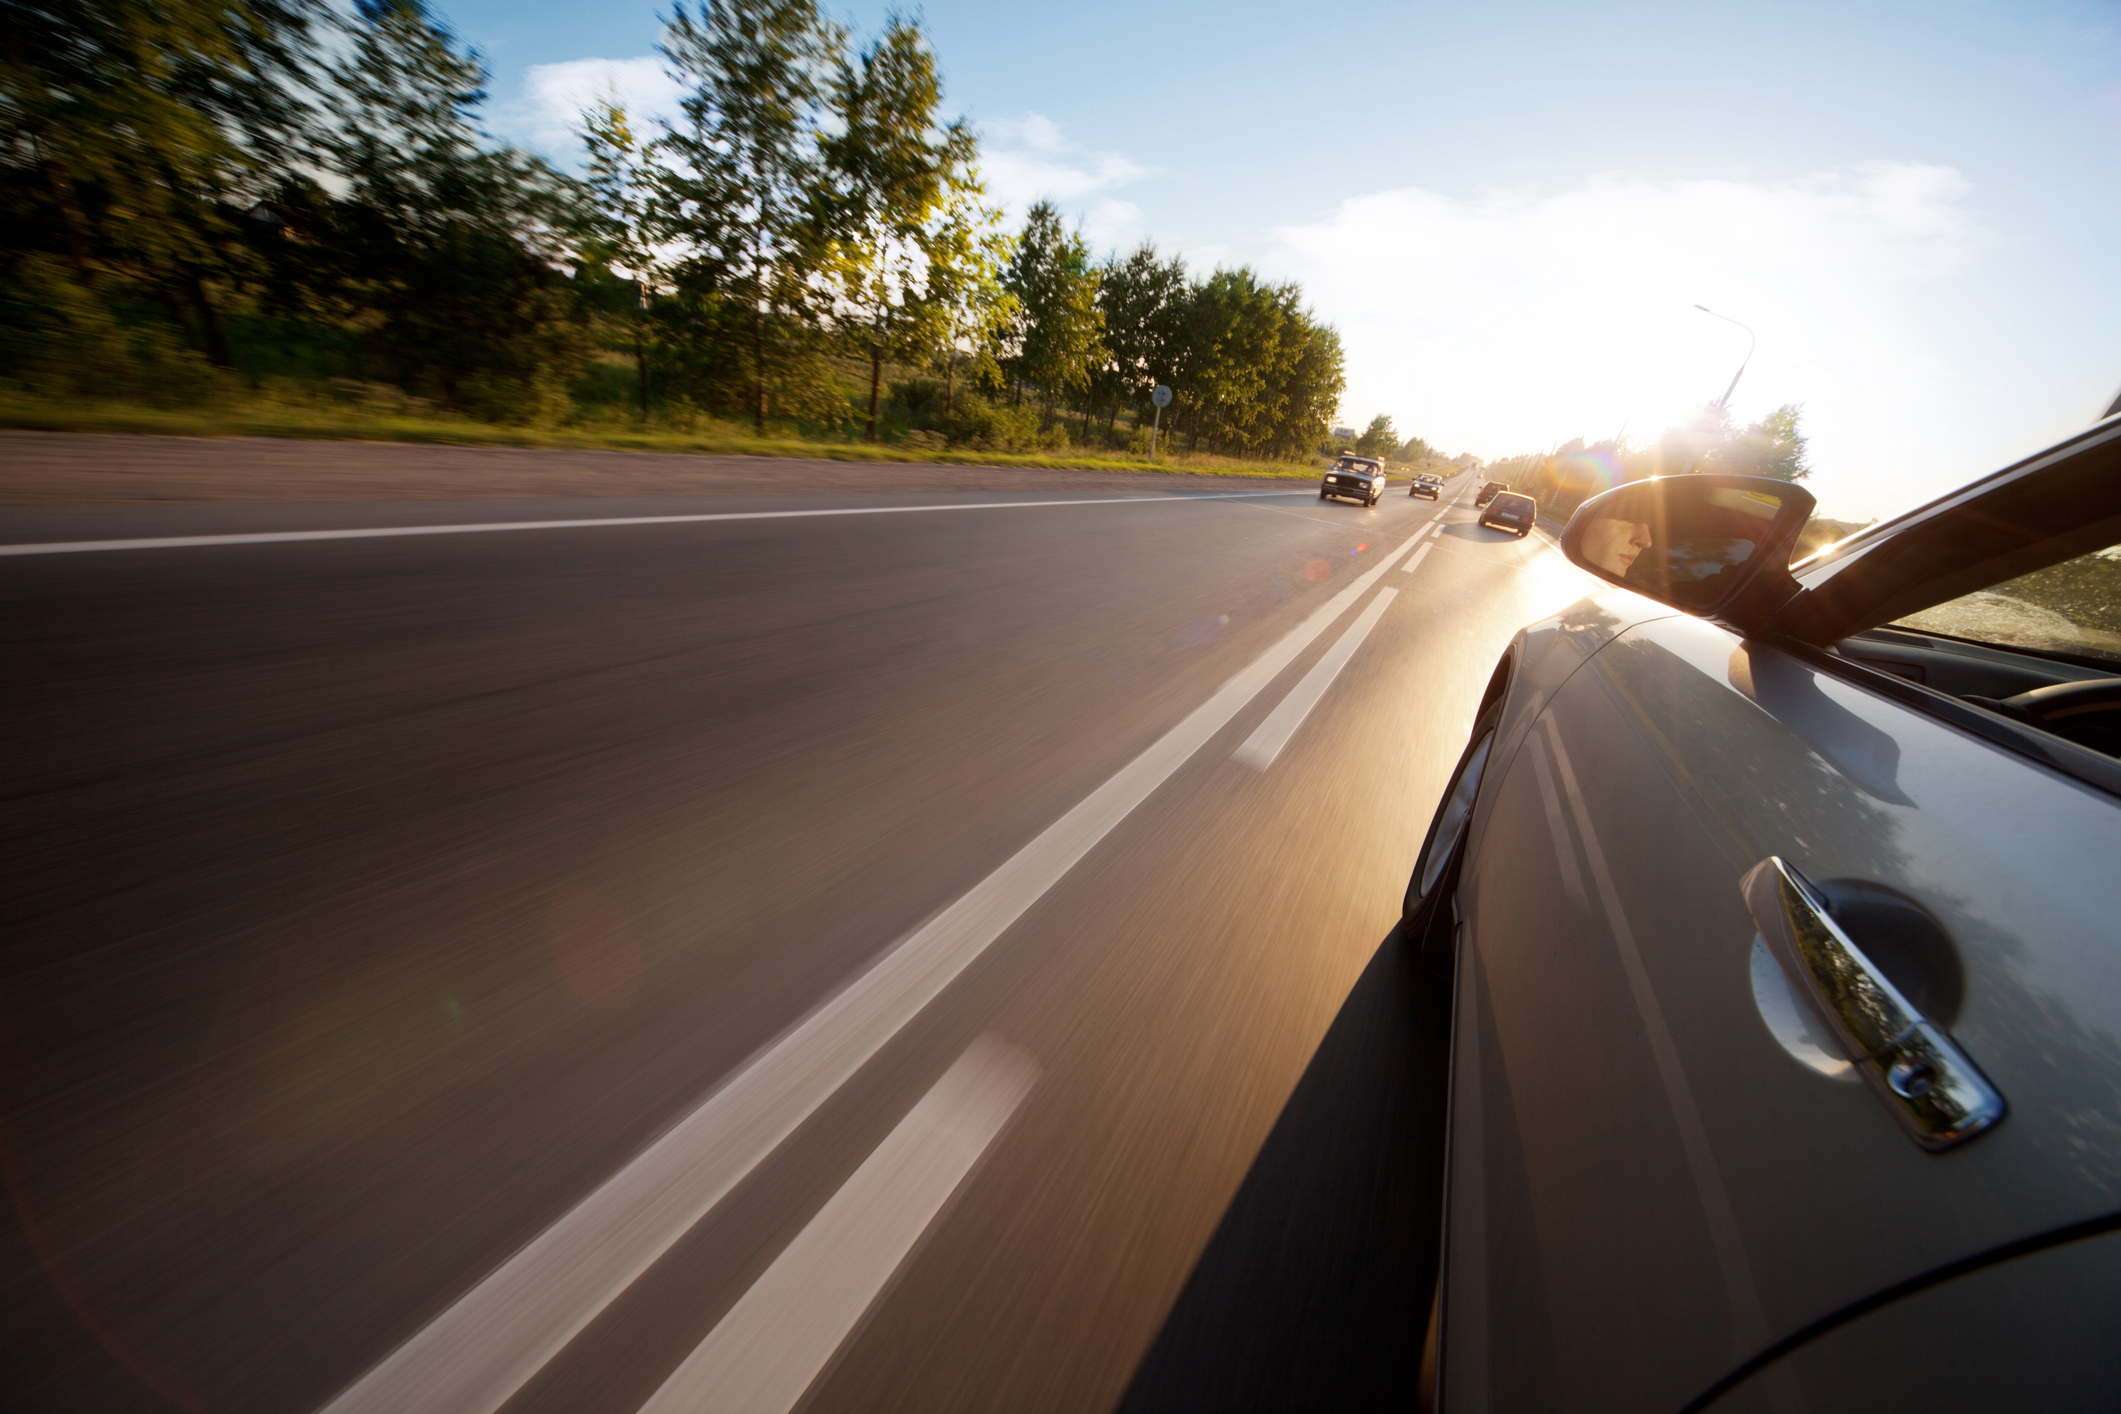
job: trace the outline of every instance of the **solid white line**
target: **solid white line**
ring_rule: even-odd
[[[663,1136],[326,1406],[326,1414],[492,1414],[790,1134],[1137,806],[1183,765],[1392,567],[1412,540],[1387,555],[1225,684],[1214,696],[934,919],[888,950],[863,973],[753,1058]]]
[[[889,1135],[645,1404],[640,1414],[785,1414],[799,1402],[1029,1092],[1038,1071],[1030,1056],[988,1034],[977,1040]]]
[[[535,521],[446,524],[63,542],[34,542],[0,545],[0,557],[405,537],[842,516],[1142,503],[1172,504],[1229,499],[1260,498],[1294,494],[1286,491],[1056,500],[842,508]]]
[[[1267,770],[1372,630],[1398,591],[1384,588],[1358,618],[1233,755],[1233,759],[1259,772]]]
[[[1421,546],[1417,551],[1400,566],[1401,572],[1412,574],[1432,548],[1433,544]]]

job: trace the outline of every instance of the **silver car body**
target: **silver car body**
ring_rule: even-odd
[[[1984,1331],[2030,1330],[2111,1370],[2121,1341],[2083,1334],[2114,1307],[2113,1251],[2121,1180],[2121,771],[2103,784],[1987,737],[1947,705],[1846,664],[1861,643],[1829,651],[1755,638],[1616,588],[1521,632],[1503,663],[1504,705],[1472,818],[1461,872],[1438,1406],[1451,1411],[1973,1407]],[[1944,1153],[1918,1147],[1834,1049],[1758,942],[1739,878],[1774,855],[1839,897],[1925,910],[1946,937],[1915,970],[1930,980],[1924,1004],[2009,1103],[2002,1124]],[[1798,585],[1815,591],[1905,527],[1893,525],[1798,569]],[[1965,1355],[1966,1371],[1907,1356],[1908,1332]],[[1914,516],[1978,513],[1980,487]],[[1860,1398],[1856,1372],[1885,1370],[1885,1391]],[[1848,930],[1868,947],[1900,945],[1864,929],[1856,906]],[[1944,1404],[1909,1403],[1927,1373]]]

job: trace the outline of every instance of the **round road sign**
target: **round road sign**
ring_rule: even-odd
[[[1152,392],[1151,401],[1159,409],[1168,406],[1173,400],[1172,390],[1167,386],[1159,384]]]

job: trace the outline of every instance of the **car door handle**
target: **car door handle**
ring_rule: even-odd
[[[1758,931],[1798,994],[1806,999],[1862,1077],[1919,1145],[1931,1150],[1946,1149],[1997,1125],[2007,1113],[2003,1098],[1951,1038],[1924,1018],[1835,922],[1815,887],[1782,858],[1770,856],[1749,870],[1739,884]]]

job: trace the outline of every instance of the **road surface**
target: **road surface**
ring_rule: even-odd
[[[1466,476],[1437,504],[1394,493],[1373,510],[1250,482],[1221,493],[1031,491],[0,511],[7,662],[0,1145],[13,1219],[0,1265],[8,1407],[239,1411],[812,1409],[1085,1411],[1117,1407],[1334,1019],[1388,931],[1430,812],[1507,636],[1589,587],[1546,542],[1477,528]]]

